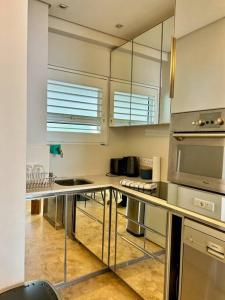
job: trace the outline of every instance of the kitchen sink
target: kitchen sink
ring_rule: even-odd
[[[55,183],[62,186],[73,186],[78,185],[91,184],[92,182],[88,180],[84,179],[76,179],[70,178],[72,179],[57,179],[56,178]]]

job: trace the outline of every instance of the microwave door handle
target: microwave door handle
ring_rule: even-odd
[[[180,172],[180,168],[181,154],[181,150],[178,150],[177,164],[177,172]]]

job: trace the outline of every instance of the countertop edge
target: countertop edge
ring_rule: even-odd
[[[92,191],[96,191],[100,189],[109,189],[111,188],[126,194],[126,195],[135,197],[147,203],[167,209],[172,212],[185,217],[193,219],[198,222],[202,222],[210,226],[215,227],[225,232],[225,223],[221,221],[193,212],[183,208],[178,207],[174,205],[170,204],[166,201],[151,195],[144,194],[135,190],[132,190],[123,186],[118,183],[108,183],[100,184],[91,184],[82,186],[61,188],[55,189],[53,188],[51,189],[26,193],[26,200],[39,199],[44,198],[53,197],[66,194],[82,193],[86,192],[90,193]]]

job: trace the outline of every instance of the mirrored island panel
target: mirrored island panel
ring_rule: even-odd
[[[112,217],[111,249],[110,254],[110,266],[114,272],[134,290],[142,299],[149,300],[153,299],[158,300],[163,300],[165,296],[166,260],[167,221],[168,217],[168,212],[166,209],[145,203],[138,199],[128,196],[126,202],[126,207],[120,205],[120,196],[118,193],[113,202]],[[159,221],[159,219],[164,222]]]

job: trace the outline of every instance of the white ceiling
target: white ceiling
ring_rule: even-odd
[[[165,19],[173,15],[174,11],[174,0],[45,0],[52,5],[49,10],[49,14],[66,20],[110,34],[126,39],[130,39],[138,35]],[[58,6],[61,2],[70,6],[66,9],[62,9]],[[114,26],[117,24],[124,24],[123,28],[119,29]]]

